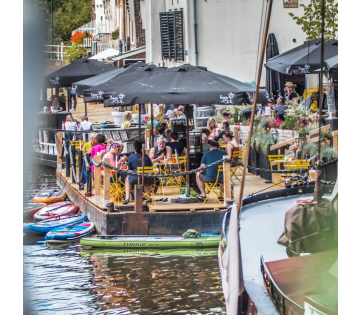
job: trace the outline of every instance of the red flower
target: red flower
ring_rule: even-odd
[[[225,118],[226,121],[228,117],[228,116],[223,117]]]
[[[250,122],[247,122],[246,125],[250,125]]]

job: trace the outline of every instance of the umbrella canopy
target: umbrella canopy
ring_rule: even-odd
[[[108,65],[100,62],[96,60],[92,60],[85,58],[81,58],[73,61],[68,65],[57,70],[45,76],[44,82],[46,87],[71,87],[72,83],[92,77],[109,71],[114,70],[114,66]]]
[[[204,67],[197,67],[187,64],[181,66],[170,68],[164,71],[155,71],[152,75],[132,81],[122,85],[114,85],[113,91],[107,91],[103,94],[105,107],[118,106],[124,104],[159,103],[164,104],[212,104],[235,105],[240,105],[244,103],[252,103],[255,92],[255,87],[225,76],[209,71]],[[268,97],[266,90],[261,90],[259,103],[268,103]],[[123,82],[128,75],[122,75]]]
[[[113,48],[109,48],[89,58],[89,59],[100,60],[105,59],[109,57],[115,56],[119,54],[119,50]]]
[[[162,67],[158,67],[154,65],[148,65],[142,62],[137,63],[133,64],[120,73],[119,73],[114,77],[101,84],[94,86],[83,91],[84,99],[85,102],[97,101],[105,99],[106,95],[110,100],[111,106],[115,106],[131,104],[139,104],[137,103],[125,103],[121,102],[121,87],[128,85],[135,81],[151,76],[160,71],[164,71],[166,68]]]
[[[316,39],[311,41],[305,41],[304,44],[297,47],[275,57],[270,59],[265,65],[265,67],[276,71],[281,73],[290,75],[295,74],[309,74],[314,73],[316,69],[321,68],[321,58],[320,54],[321,50],[321,44],[320,39]],[[330,39],[324,41],[324,58],[325,60],[338,55],[338,41],[334,39]]]
[[[121,74],[126,73],[138,67],[145,66],[144,62],[139,62],[132,64],[126,66],[122,68],[115,68],[114,70],[103,73],[96,76],[90,77],[90,78],[73,83],[71,89],[70,93],[73,94],[79,95],[83,95],[84,91],[85,90],[90,88],[104,83],[112,79]]]
[[[266,89],[271,97],[275,97],[280,96],[283,89],[284,83],[283,77],[280,73],[267,68],[266,71]],[[270,33],[268,36],[266,47],[266,61],[268,61],[272,58],[278,55],[279,55],[279,51],[277,41],[274,33]]]

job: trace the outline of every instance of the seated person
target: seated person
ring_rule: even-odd
[[[215,141],[218,141],[222,139],[223,138],[223,134],[227,133],[225,132],[230,132],[231,134],[230,126],[228,121],[223,121],[221,124],[221,129],[220,133],[216,136],[214,138]]]
[[[202,128],[204,129],[201,129],[202,135],[202,147],[203,153],[205,153],[209,151],[210,151],[210,145],[208,143],[208,137],[210,134],[210,130],[206,128]]]
[[[157,139],[160,137],[164,137],[165,140],[165,129],[166,131],[165,124],[161,122],[156,126],[157,134],[154,138],[154,143],[157,143]]]
[[[171,137],[172,129],[166,129],[165,134],[165,139],[166,143],[171,141]]]
[[[179,155],[177,156],[185,156],[186,154],[186,149],[183,143],[178,141],[178,132],[175,132],[175,131],[171,133],[171,141],[166,143],[166,147],[170,147],[173,155],[175,152]]]
[[[155,166],[164,159],[170,162],[172,159],[172,153],[171,148],[166,146],[165,143],[165,138],[161,136],[157,138],[157,146],[156,146],[149,151],[149,156],[153,165]]]
[[[87,116],[83,116],[81,120],[80,129],[80,130],[85,131],[92,131],[92,123],[88,121],[88,117]]]
[[[137,167],[142,167],[142,144],[139,140],[135,141],[133,146],[135,154],[129,156],[128,161],[128,170],[134,172],[132,173],[137,174]],[[129,175],[125,181],[125,192],[126,198],[122,204],[128,204],[130,200],[131,185],[138,185],[138,177]],[[150,189],[149,185],[153,184],[154,179],[150,177],[148,183],[145,177],[144,190],[147,193]],[[144,167],[148,166],[152,166],[152,163],[148,155],[145,154],[144,159]]]
[[[96,145],[96,139],[97,133],[91,133],[90,137],[90,141],[85,144],[82,149],[83,154],[90,153],[92,148]]]
[[[93,146],[91,150],[91,158],[94,158],[99,152],[99,156],[101,151],[106,150],[106,147],[104,143],[105,143],[106,139],[105,135],[101,134],[97,134],[95,138],[96,143],[97,144]],[[94,172],[94,170],[95,166],[93,164],[91,167],[91,171]]]
[[[126,155],[121,156],[124,147],[122,143],[114,142],[112,142],[109,147],[109,152],[105,153],[102,159],[102,160],[109,159],[110,161],[110,165],[114,167],[119,168],[121,164],[121,163],[125,163],[128,159]],[[115,174],[116,172],[117,171],[111,170],[110,169],[111,176]],[[117,173],[116,177],[117,177],[121,174]],[[112,179],[111,177],[111,181],[112,183]],[[117,164],[116,162],[117,159]]]
[[[59,101],[59,97],[55,95],[54,97],[53,95],[53,98],[50,110],[51,110],[52,113],[55,113],[59,111],[61,111],[64,109],[60,106]]]
[[[277,100],[277,105],[275,106],[274,111],[276,113],[277,117],[281,119],[283,122],[285,119],[285,112],[288,108],[289,107],[284,104],[284,99],[281,95]]]
[[[208,137],[208,142],[210,145],[210,142],[214,141],[214,137],[218,135],[220,132],[220,128],[218,128],[216,122],[214,118],[209,118],[207,124],[207,129],[211,130],[210,131],[210,135]]]
[[[198,199],[204,201],[206,197],[205,186],[204,182],[215,182],[217,178],[218,172],[218,166],[213,166],[213,167],[206,169],[206,174],[203,173],[204,171],[196,173],[196,182],[202,194],[197,196]],[[219,150],[219,143],[214,141],[210,142],[210,151],[204,154],[202,158],[200,168],[213,163],[222,159],[224,155],[228,155],[225,151]],[[222,183],[224,175],[220,174],[218,182]]]
[[[223,134],[223,140],[226,144],[226,150],[225,150],[228,156],[235,161],[238,161],[239,157],[233,157],[233,152],[235,151],[239,151],[240,149],[239,145],[234,137],[230,132],[225,132],[227,133]]]

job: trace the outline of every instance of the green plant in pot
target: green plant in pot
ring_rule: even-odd
[[[331,131],[326,130],[328,131],[323,131],[321,134],[321,140],[328,146],[332,145],[331,144],[331,140],[333,139],[333,135],[332,135]]]

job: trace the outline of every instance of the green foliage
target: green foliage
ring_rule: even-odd
[[[306,129],[306,130],[310,132],[319,128],[319,127],[315,125],[309,125],[311,126],[307,126]]]
[[[303,156],[305,156],[305,152],[307,151],[308,152],[308,156],[311,157],[313,156],[317,153],[318,149],[317,145],[314,143],[307,143],[303,148]]]
[[[301,139],[302,138],[304,140],[306,140],[306,138],[309,134],[309,132],[310,131],[306,130],[306,128],[301,128],[297,130],[298,133]]]
[[[221,115],[219,115],[215,117],[215,120],[217,124],[221,122],[219,121],[223,121],[225,118]]]
[[[260,132],[256,131],[255,130],[252,134],[252,135],[250,143],[252,148],[255,149],[256,149],[257,143],[259,141],[260,137]]]
[[[64,51],[66,62],[66,64],[70,64],[71,62],[71,61],[79,59],[83,57],[87,57],[87,53],[85,49],[74,42],[72,42],[72,46],[68,48],[67,47]]]
[[[327,130],[325,132],[324,130],[321,134],[321,140],[323,141],[328,140],[332,140],[333,138],[332,132]]]
[[[322,149],[320,155],[320,159],[323,159],[324,157],[328,159],[328,160],[335,159],[337,156],[337,154],[335,150],[333,149],[335,148],[327,147]]]
[[[88,0],[53,0],[53,6],[54,14],[53,12],[54,30],[54,44],[60,44],[61,41],[66,42],[70,41],[72,31],[91,21],[92,13],[92,3]],[[46,24],[48,43],[51,44],[51,1],[45,0],[35,0],[34,4],[39,13],[43,16],[45,24]]]
[[[268,155],[268,148],[269,144],[272,145],[274,144],[274,142],[273,138],[271,134],[268,134],[261,137],[260,138],[257,142],[257,149],[262,151],[265,155]]]
[[[294,15],[292,12],[288,14],[295,20],[297,25],[300,25],[302,30],[307,34],[307,40],[312,40],[321,37],[321,18],[322,0],[312,0],[312,3],[306,6],[304,4],[300,4],[300,7],[304,8],[304,12],[303,16],[299,17]],[[338,3],[335,4],[335,0],[327,0],[325,10],[325,24],[324,35],[325,39],[335,38],[338,30]]]
[[[151,129],[151,121],[147,121],[146,125],[146,129],[152,130]]]
[[[111,36],[112,40],[115,40],[119,38],[119,29],[117,29],[111,33]]]

